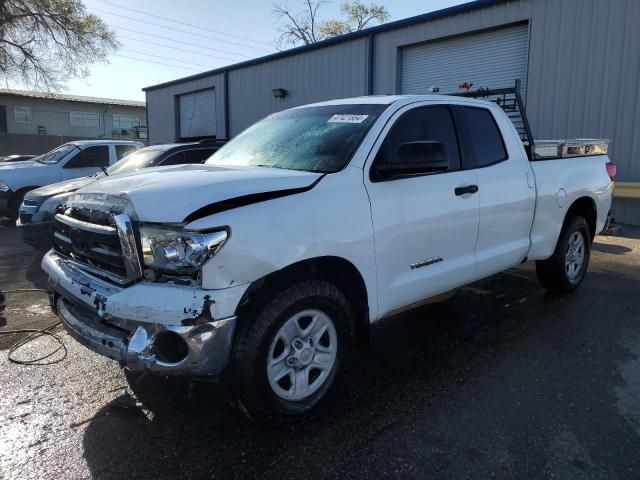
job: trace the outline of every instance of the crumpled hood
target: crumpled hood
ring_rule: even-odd
[[[43,187],[38,188],[29,192],[25,195],[25,199],[43,201],[58,194],[73,192],[96,181],[96,177],[83,177],[81,178],[54,183]]]
[[[82,195],[93,200],[102,197],[126,200],[132,207],[139,221],[165,223],[182,222],[196,212],[200,211],[205,216],[214,212],[206,209],[225,201],[259,194],[309,188],[323,175],[318,173],[271,168],[249,167],[227,167],[200,164],[149,168],[104,178],[81,189],[74,196],[74,202],[81,202]]]

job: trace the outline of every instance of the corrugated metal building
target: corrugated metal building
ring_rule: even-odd
[[[640,83],[640,0],[480,0],[473,2],[349,34],[306,47],[302,47],[146,88],[150,143],[160,143],[202,136],[230,137],[267,114],[302,104],[334,98],[373,94],[402,93],[426,93],[429,86],[438,86],[443,93],[455,91],[460,81],[472,81],[476,87],[496,88],[511,86],[516,78],[520,79],[534,138],[601,137],[613,139],[610,155],[618,165],[618,181],[630,183],[618,189],[615,209],[617,220],[640,225],[640,102],[637,94]],[[286,89],[286,96],[275,96],[272,89]]]

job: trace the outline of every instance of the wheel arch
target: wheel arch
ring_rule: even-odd
[[[16,219],[18,214],[17,210],[20,208],[20,204],[18,204],[18,199],[22,204],[22,198],[30,191],[41,187],[39,186],[26,186],[17,190],[11,194],[9,201],[9,208],[13,211],[15,210]]]
[[[35,185],[33,186],[28,186],[22,187],[14,192],[13,191],[12,198],[12,202],[14,198],[18,198],[19,195],[28,193],[29,191],[34,190],[41,187],[42,186]]]
[[[591,239],[592,241],[596,234],[597,212],[597,206],[595,201],[589,196],[583,196],[574,201],[566,212],[562,228],[564,229],[567,224],[576,216],[582,216],[587,222],[591,235]]]
[[[345,295],[351,304],[354,315],[356,338],[358,345],[363,346],[368,344],[369,322],[369,296],[363,276],[354,264],[342,257],[332,256],[320,256],[299,261],[279,270],[268,274],[253,282],[245,292],[240,301],[236,311],[240,323],[237,328],[243,329],[248,327],[247,319],[255,317],[255,308],[272,298],[279,292],[297,282],[311,279],[327,281],[337,286]]]

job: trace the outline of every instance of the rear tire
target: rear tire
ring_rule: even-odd
[[[589,264],[592,238],[587,221],[580,215],[568,220],[561,233],[554,253],[549,259],[536,262],[536,270],[538,279],[541,285],[550,292],[559,293],[569,293],[575,290],[583,281]]]
[[[239,331],[228,372],[231,393],[237,406],[251,418],[259,420],[276,420],[308,412],[324,398],[332,386],[355,336],[350,305],[342,292],[333,284],[318,280],[302,281],[287,288],[274,298],[252,310],[256,312],[255,318],[242,318],[245,327]]]

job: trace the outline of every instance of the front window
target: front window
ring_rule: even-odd
[[[64,158],[71,152],[75,150],[79,150],[79,148],[73,144],[64,144],[49,152],[34,158],[34,160],[45,164],[55,164],[59,162]]]
[[[115,163],[107,169],[107,174],[112,175],[147,167],[152,166],[157,158],[164,152],[164,150],[151,147],[147,147],[138,150],[128,155]]]
[[[101,115],[98,113],[89,112],[85,112],[71,111],[70,114],[70,124],[73,126],[96,127],[101,126]]]
[[[375,166],[390,166],[404,162],[399,155],[401,145],[406,143],[437,142],[443,144],[447,166],[444,171],[456,170],[460,168],[460,155],[456,130],[450,109],[445,106],[427,106],[412,109],[402,115],[390,129],[375,158]]]
[[[304,107],[273,114],[250,127],[224,146],[207,160],[207,164],[230,166],[255,166],[330,173],[339,171],[348,163],[368,131],[387,106],[378,104],[346,104],[312,107]]]

